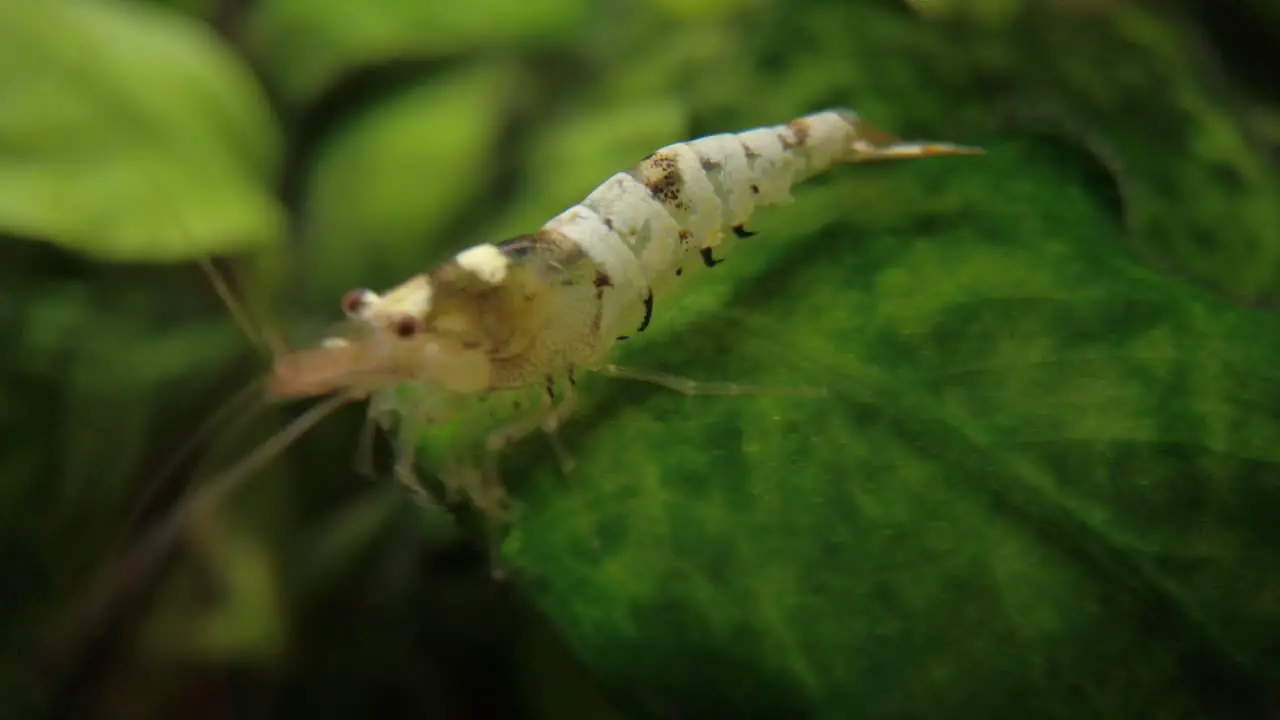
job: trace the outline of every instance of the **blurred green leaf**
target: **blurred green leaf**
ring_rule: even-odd
[[[1025,8],[1025,0],[905,0],[906,4],[923,16],[930,18],[964,18],[997,26],[1006,24]]]
[[[347,125],[319,151],[305,196],[302,223],[320,295],[336,299],[352,280],[372,286],[397,282],[429,265],[433,245],[456,246],[458,239],[439,237],[468,202],[475,199],[491,176],[498,136],[504,122],[503,99],[518,77],[509,65],[501,64],[471,68],[422,84],[377,105]]]
[[[248,44],[251,52],[259,59],[268,78],[294,105],[308,101],[339,76],[354,69],[393,59],[446,57],[480,49],[501,50],[513,47],[549,47],[572,39],[584,30],[591,3],[584,0],[471,0],[467,2],[425,2],[418,0],[370,0],[363,2],[316,3],[309,0],[266,0],[255,4],[248,25]]]
[[[712,20],[731,15],[745,6],[756,5],[760,4],[759,0],[650,0],[650,3],[660,14],[683,20]]]
[[[314,531],[303,558],[300,570],[300,588],[305,592],[325,591],[349,576],[378,549],[387,532],[395,527],[393,520],[406,511],[402,489],[389,483],[379,489],[341,509]],[[442,546],[456,534],[456,528],[442,511],[436,514],[427,514],[423,521],[427,537],[437,545]]]
[[[0,465],[0,523],[16,532],[23,529],[49,541],[49,562],[62,570],[79,567],[102,552],[102,544],[119,531],[131,495],[147,480],[138,476],[156,449],[147,447],[159,422],[172,421],[164,412],[182,406],[218,383],[220,372],[243,350],[243,340],[223,317],[211,318],[198,293],[188,293],[190,276],[159,270],[112,278],[88,276],[52,286],[33,271],[40,266],[27,258],[56,254],[52,247],[17,243],[6,246],[2,262],[6,304],[2,322],[13,331],[6,344],[12,356],[2,377],[12,402],[5,406],[9,440],[22,451],[6,455]],[[35,508],[42,521],[37,529],[27,523]],[[71,535],[88,543],[63,545]]]
[[[619,169],[614,159],[620,157],[640,158],[687,132],[687,108],[677,100],[647,97],[642,101],[612,101],[607,99],[548,119],[539,129],[526,150],[526,161],[522,164],[521,191],[498,218],[481,233],[489,237],[513,237],[540,226],[548,220],[548,208],[569,207]]]
[[[195,17],[209,19],[215,18],[223,8],[229,5],[222,0],[130,0],[134,1],[140,1],[168,8]]]
[[[279,164],[280,140],[265,102],[245,67],[202,25],[159,8],[127,2],[84,2],[17,0],[0,4],[0,127],[0,230],[48,240],[95,257],[120,261],[168,261],[255,248],[277,241],[283,229],[283,211],[271,195]]]
[[[158,605],[159,613],[148,620],[149,645],[161,655],[222,661],[273,660],[285,649],[287,618],[282,581],[284,577],[274,555],[264,541],[252,529],[239,527],[207,512],[196,521],[191,533],[198,548],[198,563],[170,579]]]

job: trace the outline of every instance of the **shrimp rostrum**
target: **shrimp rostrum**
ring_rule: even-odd
[[[393,421],[401,428],[396,473],[410,488],[419,488],[413,472],[414,434],[447,416],[460,400],[512,390],[546,387],[545,402],[488,436],[483,466],[473,474],[441,478],[448,492],[465,494],[482,510],[500,516],[504,497],[496,472],[496,457],[506,445],[539,430],[552,434],[573,410],[575,373],[589,372],[652,381],[686,393],[741,394],[741,387],[628,370],[605,363],[615,343],[650,326],[657,304],[673,291],[686,264],[718,265],[729,246],[753,234],[745,228],[756,208],[790,202],[790,187],[840,164],[889,159],[981,154],[978,148],[938,142],[906,142],[868,125],[850,110],[828,110],[799,118],[788,124],[709,136],[661,148],[629,170],[613,175],[577,204],[554,217],[534,233],[465,249],[443,265],[415,276],[381,294],[368,289],[352,290],[341,301],[347,320],[319,346],[277,357],[269,383],[269,394],[278,399],[333,395],[348,401],[369,399],[371,418],[386,427]]]

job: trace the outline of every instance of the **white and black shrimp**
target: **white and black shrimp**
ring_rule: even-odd
[[[652,381],[689,394],[744,394],[743,387],[623,369],[605,362],[617,342],[650,326],[657,306],[680,282],[681,268],[691,261],[714,267],[732,242],[752,235],[745,227],[756,208],[791,202],[791,186],[843,163],[981,153],[976,147],[930,142],[907,142],[867,125],[851,110],[827,110],[774,126],[705,137],[661,148],[635,166],[608,179],[580,202],[554,217],[533,234],[467,248],[436,269],[415,276],[382,294],[365,289],[348,292],[341,303],[347,319],[339,332],[315,347],[277,357],[267,386],[272,399],[332,396],[331,404],[370,399],[370,418],[384,425],[401,425],[397,477],[421,494],[412,468],[417,432],[449,416],[464,401],[502,391],[546,387],[548,401],[518,421],[489,434],[484,469],[443,480],[448,491],[465,493],[481,509],[500,516],[504,495],[496,476],[496,457],[506,445],[541,428],[551,435],[573,410],[575,373],[589,372]],[[554,401],[556,385],[565,389]]]

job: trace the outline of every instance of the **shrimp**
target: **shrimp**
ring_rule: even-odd
[[[551,439],[567,471],[569,464],[554,434],[573,412],[577,372],[653,383],[689,395],[771,394],[772,390],[733,383],[701,381],[607,364],[615,344],[650,327],[658,300],[671,298],[689,261],[715,268],[731,246],[754,235],[745,227],[757,208],[790,203],[792,186],[839,165],[880,160],[983,154],[977,147],[938,142],[907,142],[866,124],[851,110],[826,110],[781,125],[705,137],[661,148],[627,171],[616,174],[534,233],[465,249],[436,269],[416,275],[382,294],[364,288],[347,292],[340,301],[346,319],[318,346],[289,352],[277,338],[257,333],[210,262],[204,264],[216,290],[247,337],[275,357],[265,384],[268,401],[326,397],[238,462],[180,502],[156,528],[93,587],[78,619],[70,623],[54,654],[73,652],[113,609],[122,606],[171,553],[188,521],[245,483],[258,468],[343,405],[369,400],[367,429],[397,425],[395,476],[422,503],[430,497],[416,476],[414,449],[423,429],[442,422],[478,398],[505,391],[542,391],[543,405],[488,434],[480,470],[464,463],[440,471],[446,496],[465,496],[490,519],[505,517],[506,496],[497,473],[497,458],[507,446],[540,429]],[[500,579],[499,543],[490,544],[491,570]]]
[[[748,394],[765,390],[731,383],[712,383],[624,368],[605,362],[617,343],[651,326],[659,300],[670,297],[687,262],[716,267],[730,246],[755,234],[745,228],[756,208],[790,203],[792,186],[841,164],[880,160],[983,154],[977,147],[938,142],[907,142],[866,124],[851,110],[826,110],[780,125],[705,137],[661,148],[628,170],[616,174],[533,233],[465,249],[438,268],[415,276],[383,293],[361,288],[345,293],[341,305],[347,321],[317,346],[277,357],[268,382],[268,395],[277,400],[337,395],[349,401],[369,400],[369,423],[387,428],[399,422],[395,475],[420,501],[428,497],[413,469],[415,439],[422,430],[449,417],[465,401],[498,392],[545,387],[542,406],[487,435],[483,468],[441,474],[447,495],[465,494],[485,514],[501,518],[505,511],[505,494],[497,475],[497,458],[504,448],[541,428],[551,439],[574,410],[576,373],[587,372],[655,383],[686,394]]]

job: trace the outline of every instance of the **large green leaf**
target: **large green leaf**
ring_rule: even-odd
[[[104,259],[134,261],[172,260],[260,247],[279,239],[283,226],[283,211],[272,195],[280,158],[280,140],[266,104],[245,67],[205,27],[163,9],[134,3],[19,0],[0,4],[0,162],[0,230],[45,239]]]
[[[927,716],[944,707],[950,716],[1196,716],[1220,707],[1206,669],[1253,681],[1280,673],[1270,651],[1280,634],[1280,564],[1271,551],[1280,538],[1264,510],[1280,496],[1280,420],[1267,402],[1280,392],[1280,334],[1269,315],[1241,310],[1147,267],[1153,253],[1167,247],[1161,265],[1225,293],[1252,299],[1269,293],[1279,245],[1265,198],[1275,182],[1243,142],[1204,144],[1201,129],[1235,122],[1191,74],[1177,75],[1175,90],[1121,114],[1114,99],[1157,74],[1164,41],[1148,36],[1149,48],[1075,107],[1081,116],[1108,116],[1101,157],[1120,173],[1124,219],[1052,143],[997,143],[985,159],[842,171],[830,185],[801,190],[799,205],[761,216],[758,236],[716,271],[699,273],[682,300],[658,299],[654,325],[619,356],[622,363],[705,379],[787,386],[825,384],[829,399],[685,398],[660,388],[584,380],[586,409],[564,438],[579,465],[567,481],[536,439],[505,464],[523,508],[504,547],[507,561],[533,579],[526,589],[603,681],[644,713],[753,716]],[[856,44],[850,74],[880,66],[870,56],[895,47],[918,59],[859,76],[858,106],[872,120],[907,129],[915,117],[947,117],[961,140],[964,127],[994,126],[967,83],[987,65],[1010,99],[1037,100],[1032,89],[1048,75],[1055,88],[1046,98],[1086,93],[1082,74],[1106,55],[1074,57],[1032,73],[1007,60],[1036,53],[1022,39],[1001,45],[982,27],[949,38],[978,57],[924,93],[926,75],[946,63],[935,35],[887,16],[869,24],[885,37]],[[740,116],[815,107],[813,98],[849,94],[834,53],[807,56],[783,78],[758,77],[759,91],[736,103]],[[433,459],[484,429],[480,424],[427,437],[423,458]],[[1216,161],[1242,168],[1238,197],[1201,181]],[[1240,208],[1228,242],[1206,245],[1191,238],[1222,223],[1220,207]],[[834,47],[848,24],[801,15],[809,35]],[[1177,106],[1187,126],[1142,134],[1143,122],[1168,114]],[[1028,19],[1023,29],[1043,43],[1065,43],[1064,36]],[[1178,174],[1159,150],[1184,147]],[[1127,15],[1117,34],[1151,19]]]
[[[1190,668],[1207,661],[1280,672],[1271,647],[1280,632],[1280,561],[1272,551],[1280,537],[1267,509],[1280,499],[1280,417],[1266,400],[1280,394],[1280,333],[1269,316],[1232,309],[1155,275],[1114,249],[1120,232],[1078,183],[1046,161],[1044,147],[1003,143],[987,158],[904,168],[877,178],[861,168],[762,221],[758,238],[705,279],[737,309],[769,320],[771,341],[754,340],[713,308],[682,329],[623,357],[625,362],[713,380],[733,379],[782,387],[821,381],[833,391],[830,399],[688,398],[656,388],[583,383],[596,402],[567,435],[580,464],[567,484],[545,452],[509,464],[525,507],[505,545],[508,561],[537,579],[527,589],[605,681],[655,711],[672,708],[698,717],[730,707],[736,716],[925,716],[942,707],[955,717],[1187,716],[1208,703]],[[788,232],[801,213],[840,219],[814,232]],[[730,269],[758,249],[770,265]],[[875,209],[888,198],[916,210],[910,214]],[[658,298],[655,329],[672,313]]]

